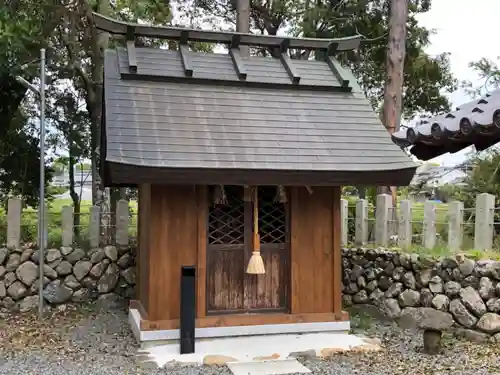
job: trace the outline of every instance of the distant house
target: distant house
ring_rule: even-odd
[[[466,173],[463,168],[457,167],[453,167],[437,166],[427,162],[418,168],[414,177],[411,182],[410,186],[413,190],[412,199],[416,201],[423,201],[435,197],[438,188],[448,184],[458,185],[462,183],[466,176]]]
[[[442,186],[446,184],[455,183],[461,183],[466,176],[466,172],[459,168],[453,167],[440,166],[436,166],[431,164],[424,164],[418,168],[414,177],[411,183],[413,185],[419,185],[424,184],[435,187]]]
[[[82,186],[91,188],[92,184],[92,176],[91,171],[83,171],[75,167],[75,186],[78,187]],[[52,186],[59,187],[69,187],[70,180],[68,171],[64,170],[61,174],[55,175],[52,181]]]

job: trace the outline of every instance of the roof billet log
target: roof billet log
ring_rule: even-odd
[[[132,73],[137,73],[137,59],[135,45],[135,38],[134,27],[130,25],[130,26],[127,27],[126,38],[126,42],[128,58],[129,70]]]
[[[187,30],[183,30],[180,37],[179,42],[179,51],[184,71],[185,76],[188,77],[192,77],[193,75],[193,69],[191,66],[189,59],[189,49],[188,45],[189,35],[189,31]]]
[[[247,74],[240,52],[239,48],[241,40],[241,35],[233,35],[231,42],[229,46],[229,54],[233,63],[236,72],[240,80],[246,80]]]
[[[280,60],[285,69],[293,83],[295,84],[299,84],[301,78],[298,72],[294,66],[292,61],[288,54],[288,49],[290,44],[289,40],[285,39],[280,45]]]
[[[350,37],[331,39],[321,38],[300,38],[280,36],[264,35],[255,35],[242,33],[219,31],[207,31],[192,29],[158,26],[151,26],[118,21],[94,12],[93,15],[97,29],[116,35],[127,35],[127,27],[132,26],[134,30],[135,37],[145,37],[174,40],[180,40],[183,32],[188,31],[188,41],[215,43],[227,44],[231,44],[235,35],[239,36],[239,44],[258,47],[273,48],[279,48],[286,39],[289,43],[288,48],[294,49],[317,50],[330,50],[334,44],[337,52],[354,50],[358,48],[362,40],[362,36],[358,35]]]
[[[349,87],[349,79],[342,74],[340,63],[337,60],[330,56],[327,56],[326,59],[329,67],[336,78],[339,82],[341,86],[341,87],[345,88]]]
[[[230,48],[229,50],[229,54],[232,60],[235,69],[239,79],[242,80],[246,80],[247,76],[247,74],[240,52],[239,48]]]

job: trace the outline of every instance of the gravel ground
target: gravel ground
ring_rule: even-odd
[[[99,311],[94,305],[76,310],[68,306],[64,311],[53,311],[43,324],[38,323],[35,315],[0,316],[0,375],[27,375],[31,374],[50,375],[150,374],[193,375],[225,375],[231,372],[225,367],[170,367],[166,369],[150,369],[137,367],[136,356],[137,347],[128,328],[126,309],[122,306]],[[380,322],[363,315],[353,317],[352,322],[356,333],[381,338],[385,349],[376,353],[350,354],[336,355],[328,360],[300,360],[316,375],[352,375],[386,375],[439,374],[468,375],[500,374],[500,349],[497,345],[475,344],[446,337],[444,355],[430,356],[421,353],[421,334],[412,330],[402,330],[394,324]]]

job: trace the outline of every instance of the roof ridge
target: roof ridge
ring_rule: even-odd
[[[125,22],[116,20],[93,11],[93,17],[97,29],[113,34],[127,36],[127,39],[133,39],[136,37],[147,37],[180,41],[181,43],[185,43],[189,41],[229,44],[234,48],[243,45],[280,48],[286,45],[287,48],[318,50],[326,50],[331,54],[337,52],[354,50],[358,48],[363,37],[360,34],[348,37],[327,39],[328,38],[312,38],[265,35],[256,35],[248,33],[225,31],[201,30],[188,28],[165,26],[156,26]]]

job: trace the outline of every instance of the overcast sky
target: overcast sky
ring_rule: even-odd
[[[432,7],[430,11],[420,16],[419,21],[428,28],[435,29],[437,33],[431,39],[432,44],[427,51],[432,56],[446,51],[451,53],[451,63],[453,74],[460,80],[470,80],[480,85],[478,78],[468,66],[469,62],[485,57],[495,60],[500,56],[500,43],[497,38],[499,34],[498,27],[498,14],[500,14],[500,0],[432,0]],[[435,160],[447,165],[451,165],[464,161],[465,149],[462,153],[448,154]],[[453,106],[457,106],[472,99],[459,90],[451,95]]]

